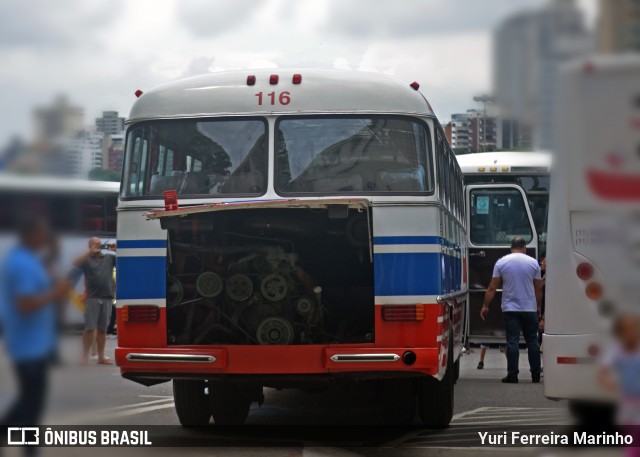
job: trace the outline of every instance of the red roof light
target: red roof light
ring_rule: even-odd
[[[275,85],[278,84],[279,78],[280,77],[276,74],[271,74],[270,77],[269,81],[271,85]]]
[[[256,81],[256,76],[254,75],[250,75],[248,76],[247,77],[247,84],[248,86],[252,86],[255,85]]]
[[[300,74],[294,74],[292,80],[293,84],[300,84],[302,80],[302,75]]]
[[[576,270],[576,274],[581,280],[585,281],[589,280],[593,276],[594,272],[593,266],[588,263],[584,262],[579,264]]]
[[[410,85],[410,87],[417,91],[419,88],[420,87],[419,83],[414,81]]]
[[[143,91],[139,89],[134,92],[136,93],[134,93],[137,98],[141,96],[143,93]]]

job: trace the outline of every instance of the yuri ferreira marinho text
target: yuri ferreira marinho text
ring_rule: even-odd
[[[616,432],[614,433],[605,433],[592,434],[585,432],[575,432],[572,434],[563,434],[551,432],[535,434],[527,434],[515,431],[511,432],[504,432],[500,433],[478,432],[482,445],[510,445],[514,446],[527,445],[539,446],[550,445],[582,445],[605,446],[628,446],[633,444],[633,436]]]

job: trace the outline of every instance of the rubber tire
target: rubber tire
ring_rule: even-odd
[[[428,428],[439,429],[447,428],[453,418],[454,402],[455,366],[453,359],[453,348],[451,343],[449,347],[447,369],[442,381],[432,377],[426,377],[418,381],[418,413],[423,424]]]
[[[609,427],[613,426],[615,422],[616,408],[614,404],[573,400],[569,400],[569,410],[580,426],[590,427],[594,426],[603,427]]]
[[[460,357],[462,356],[459,356],[458,360],[455,361],[454,366],[454,384],[458,384],[457,383],[460,377]]]
[[[210,411],[216,425],[240,425],[244,424],[249,414],[250,407],[253,400],[251,392],[236,385],[223,382],[210,382],[209,387],[210,396],[209,401]]]
[[[190,427],[203,426],[208,425],[211,413],[207,403],[207,396],[205,393],[206,382],[198,380],[174,380],[173,385],[175,408],[177,414],[180,422],[183,427]]]
[[[416,416],[416,400],[415,381],[412,379],[387,379],[379,381],[379,394],[382,417],[386,424],[406,426],[413,424]]]

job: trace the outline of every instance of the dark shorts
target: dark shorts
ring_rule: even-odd
[[[98,330],[102,332],[106,332],[110,319],[113,299],[109,298],[88,298],[85,303],[84,314],[85,330]]]

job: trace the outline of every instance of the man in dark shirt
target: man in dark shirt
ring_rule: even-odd
[[[102,250],[100,238],[90,238],[89,243],[89,250],[75,260],[74,265],[82,270],[85,276],[86,298],[84,313],[85,325],[85,332],[83,336],[83,353],[81,361],[82,366],[88,364],[90,350],[95,336],[98,353],[98,364],[112,364],[111,359],[105,356],[106,333],[111,313],[114,291],[113,270],[115,266],[115,253]]]

